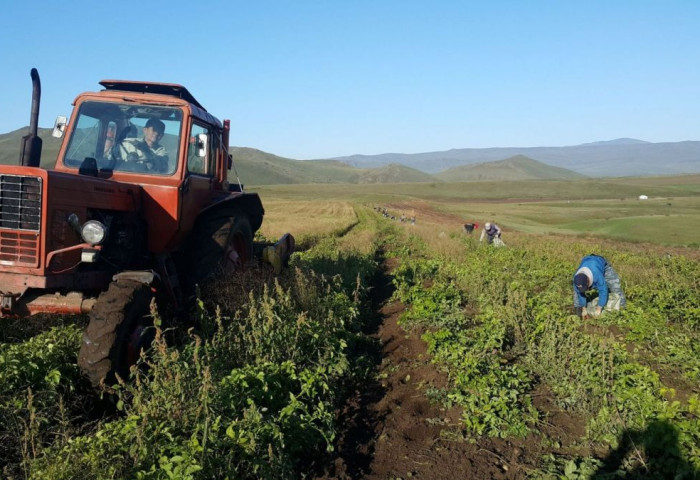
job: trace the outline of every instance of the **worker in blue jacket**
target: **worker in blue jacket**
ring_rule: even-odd
[[[574,306],[577,313],[584,319],[590,316],[599,316],[606,310],[618,310],[626,306],[626,299],[621,287],[620,277],[604,257],[596,255],[587,255],[581,260],[580,264],[573,277]],[[597,291],[597,297],[591,293],[592,289]]]

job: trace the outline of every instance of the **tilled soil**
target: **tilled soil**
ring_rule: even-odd
[[[546,387],[539,388],[533,393],[535,405],[542,414],[541,431],[560,445],[557,449],[543,448],[542,435],[535,433],[524,439],[506,440],[481,437],[470,439],[464,435],[460,426],[461,411],[457,408],[447,409],[430,401],[426,395],[428,387],[443,387],[447,385],[447,376],[431,363],[419,332],[406,332],[396,323],[405,306],[389,300],[391,293],[391,273],[395,262],[390,261],[384,264],[385,274],[377,279],[374,291],[377,314],[375,329],[370,333],[377,341],[376,361],[378,373],[376,380],[357,389],[338,414],[340,429],[335,453],[320,469],[324,471],[316,479],[409,479],[522,479],[538,465],[543,454],[548,452],[574,453],[566,447],[583,434],[583,421],[555,408]]]

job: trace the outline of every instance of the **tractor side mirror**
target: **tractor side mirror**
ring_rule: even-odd
[[[203,133],[196,136],[196,153],[197,157],[201,158],[205,158],[207,154],[208,148],[208,135]]]
[[[64,134],[67,123],[67,116],[57,116],[52,132],[52,136],[56,138],[61,138]]]

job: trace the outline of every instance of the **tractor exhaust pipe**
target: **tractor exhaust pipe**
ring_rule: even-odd
[[[40,163],[43,140],[38,136],[38,125],[39,111],[41,92],[41,85],[39,75],[36,68],[32,68],[31,73],[33,88],[31,113],[29,130],[29,134],[23,137],[20,158],[20,165],[32,167],[39,167]]]

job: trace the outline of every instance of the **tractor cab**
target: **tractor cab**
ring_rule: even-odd
[[[180,85],[112,80],[106,80],[99,83],[106,88],[99,92],[83,93],[76,98],[74,114],[69,125],[65,117],[58,117],[52,135],[60,138],[67,130],[69,138],[64,142],[56,163],[56,170],[70,171],[107,178],[112,177],[137,180],[132,176],[120,174],[133,174],[149,176],[138,183],[172,184],[190,175],[204,176],[214,180],[218,187],[227,187],[226,174],[231,162],[228,153],[228,121],[222,122],[207,112],[187,90]]]

